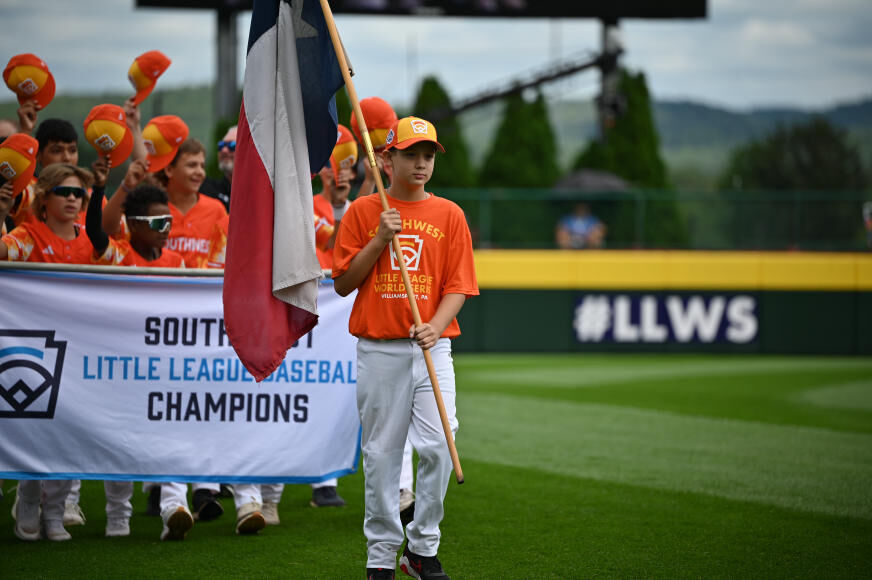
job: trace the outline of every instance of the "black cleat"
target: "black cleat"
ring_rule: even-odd
[[[160,485],[155,485],[149,489],[147,501],[146,515],[159,517],[161,515],[160,500],[161,489]]]
[[[441,564],[436,556],[428,557],[416,555],[409,550],[408,545],[406,545],[399,562],[400,569],[406,574],[419,580],[450,580],[449,576],[443,571]]]
[[[198,489],[194,491],[192,499],[193,515],[195,520],[202,521],[210,521],[219,517],[224,513],[224,509],[218,500],[218,494],[207,489]]]
[[[394,580],[395,576],[395,572],[393,569],[377,568],[367,568],[367,580]]]
[[[334,486],[326,486],[326,487],[313,488],[312,498],[309,504],[313,507],[341,507],[346,505],[344,499],[339,496]]]

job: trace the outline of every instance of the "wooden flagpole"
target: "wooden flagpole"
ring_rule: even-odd
[[[374,175],[383,210],[387,211],[390,207],[375,157],[374,151],[351,77],[351,73],[346,58],[346,54],[339,35],[328,0],[320,0],[325,19],[344,80],[362,137],[371,169]],[[464,483],[464,479],[450,424],[448,420],[431,353],[425,348],[423,352],[431,383],[458,484]],[[412,312],[415,325],[420,326],[422,322],[398,238],[394,236],[392,240],[392,246],[398,262]]]

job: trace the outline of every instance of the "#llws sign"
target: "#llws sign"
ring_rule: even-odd
[[[319,290],[319,325],[290,349],[283,363],[264,382],[256,383],[237,358],[227,338],[222,317],[222,280],[218,278],[183,278],[1,270],[0,291],[8,306],[0,311],[0,479],[80,479],[289,483],[315,482],[351,473],[357,468],[360,427],[356,408],[356,340],[346,330],[353,298],[339,298],[328,281]]]
[[[574,316],[573,326],[578,343],[721,343],[744,344],[756,340],[758,332],[757,303],[754,297],[745,295],[671,295],[585,294],[577,300]]]

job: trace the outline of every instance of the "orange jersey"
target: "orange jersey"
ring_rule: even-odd
[[[21,199],[10,214],[16,226],[26,222],[33,223],[39,222],[32,209],[32,204],[35,197],[34,187],[37,181],[35,177],[31,182],[21,193]],[[119,231],[110,237],[118,239],[126,239],[129,235],[124,217],[122,215]],[[87,199],[83,201],[83,207],[76,220],[76,223],[84,227],[87,213]],[[102,205],[105,207],[107,200],[104,196]],[[92,189],[87,192],[91,195]]]
[[[335,226],[335,222],[333,214],[333,207],[323,195],[319,194],[314,196],[313,203],[315,226],[316,254],[320,265],[322,269],[331,269],[333,261],[333,248],[326,248],[329,240],[333,234]]]
[[[451,201],[431,195],[428,199],[416,202],[406,202],[391,198],[390,206],[398,209],[403,220],[402,232],[398,235],[404,259],[422,320],[427,323],[436,312],[442,297],[447,294],[479,295],[474,265],[471,237],[462,209]],[[408,338],[408,331],[414,322],[398,263],[392,249],[392,244],[388,244],[358,289],[349,324],[351,335],[373,339],[389,339]],[[378,194],[371,194],[354,200],[343,218],[334,246],[333,278],[346,272],[353,258],[376,234],[382,207]],[[449,325],[441,337],[453,338],[461,334],[456,318]]]
[[[76,225],[77,237],[72,240],[65,240],[53,232],[43,221],[24,222],[2,238],[2,242],[7,246],[8,253],[7,260],[33,262],[87,264],[91,263],[91,257],[94,251],[93,247],[83,228]]]
[[[181,255],[170,250],[163,249],[160,257],[152,261],[146,259],[133,249],[129,241],[125,240],[117,240],[110,238],[108,246],[102,255],[94,259],[94,263],[102,265],[115,265],[137,267],[156,267],[179,268],[185,267],[184,261]]]
[[[182,255],[187,268],[207,268],[212,251],[216,223],[226,217],[227,213],[222,203],[215,199],[198,193],[198,201],[184,216],[171,202],[169,205],[173,221],[166,248]]]
[[[213,229],[212,246],[210,255],[208,261],[208,268],[224,268],[226,259],[226,251],[229,227],[229,214],[215,224]]]

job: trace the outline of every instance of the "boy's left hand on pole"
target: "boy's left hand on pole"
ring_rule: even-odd
[[[409,336],[417,341],[418,345],[424,350],[428,350],[434,346],[440,337],[429,323],[425,323],[419,326],[411,325],[409,331]]]

